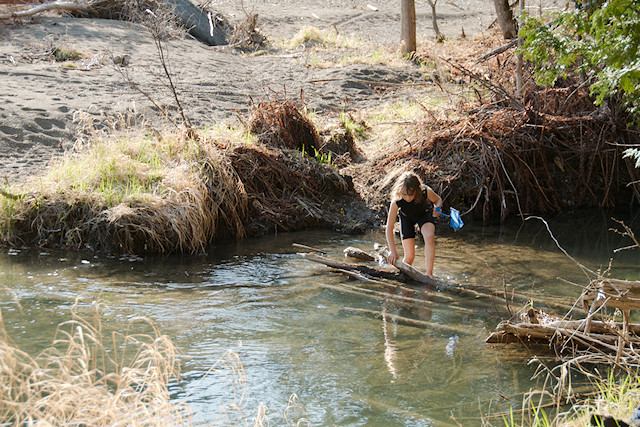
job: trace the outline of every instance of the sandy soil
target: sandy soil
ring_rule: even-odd
[[[157,51],[151,38],[139,25],[117,21],[43,16],[17,23],[0,23],[0,179],[15,182],[43,173],[53,160],[70,148],[87,120],[103,124],[105,115],[123,114],[131,116],[147,115],[151,103],[127,83],[126,75],[162,104],[173,105],[154,73],[158,73]],[[395,99],[412,96],[411,85],[381,86],[363,85],[361,81],[429,83],[416,66],[353,65],[328,68],[309,67],[305,51],[287,52],[256,56],[245,55],[233,49],[205,46],[195,40],[172,41],[168,47],[169,63],[188,116],[199,126],[246,113],[251,99],[259,100],[276,92],[283,92],[296,97],[303,91],[309,105],[320,113],[347,108],[358,109],[371,107]],[[240,22],[246,16],[244,11],[258,14],[261,32],[269,38],[289,39],[305,25],[337,31],[341,34],[353,34],[375,45],[394,45],[399,42],[400,2],[387,2],[332,0],[322,2],[285,0],[244,0],[221,0],[212,4],[233,23]],[[440,31],[451,39],[459,37],[463,28],[468,37],[486,29],[494,21],[493,4],[487,0],[456,0],[437,5]],[[418,40],[433,38],[430,7],[426,1],[417,0]],[[52,45],[68,47],[83,53],[83,59],[71,63],[47,61],[47,51]],[[113,57],[129,56],[128,66],[124,67],[113,64]],[[557,1],[546,0],[553,7]]]

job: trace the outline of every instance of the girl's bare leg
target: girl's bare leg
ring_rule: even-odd
[[[412,265],[415,257],[415,238],[410,238],[402,240],[403,251],[404,255],[403,260],[407,265]]]
[[[433,273],[435,254],[435,225],[431,223],[427,222],[421,228],[421,232],[423,236],[425,244],[425,255],[426,275],[433,278]]]

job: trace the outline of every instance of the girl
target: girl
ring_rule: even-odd
[[[417,175],[412,172],[405,172],[397,180],[392,192],[386,227],[386,238],[390,252],[386,260],[394,266],[398,256],[395,245],[393,228],[399,214],[400,224],[402,244],[404,255],[403,261],[407,264],[412,265],[415,255],[415,224],[417,224],[423,236],[425,244],[425,253],[426,275],[433,278],[433,271],[435,252],[435,220],[440,214],[437,209],[442,207],[442,199],[428,186],[423,185]],[[433,204],[433,208],[429,209],[429,201]]]

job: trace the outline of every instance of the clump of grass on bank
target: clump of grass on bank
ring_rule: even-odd
[[[221,224],[239,238],[245,233],[242,222],[247,206],[247,198],[241,183],[222,148],[212,141],[197,142],[180,135],[157,136],[140,134],[127,137],[109,137],[95,141],[88,148],[53,165],[45,176],[30,185],[28,192],[14,198],[0,197],[4,214],[0,219],[0,234],[5,243],[92,249],[120,253],[171,252],[202,252]]]
[[[12,345],[0,316],[0,413],[0,422],[15,425],[29,424],[48,425],[138,425],[183,425],[191,423],[190,408],[184,403],[171,401],[167,383],[179,377],[179,366],[176,359],[176,350],[169,337],[161,334],[150,321],[142,318],[133,319],[130,324],[138,329],[143,325],[150,333],[114,333],[109,340],[114,347],[109,349],[105,343],[101,324],[98,317],[98,305],[94,303],[94,321],[88,321],[79,315],[77,305],[72,308],[72,320],[62,323],[51,346],[34,358]]]
[[[624,377],[616,379],[611,372],[607,378],[602,380],[597,383],[598,394],[596,398],[587,400],[581,404],[575,405],[570,414],[560,419],[558,425],[565,427],[577,427],[591,424],[590,420],[593,414],[612,417],[619,420],[629,423],[633,413],[640,405],[640,378],[636,375],[628,375]]]

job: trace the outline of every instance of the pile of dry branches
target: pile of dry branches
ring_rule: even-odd
[[[320,141],[317,129],[307,116],[303,112],[302,102],[296,102],[284,96],[271,100],[267,100],[252,104],[250,111],[249,126],[250,131],[258,137],[259,142],[271,146],[296,150],[313,155],[320,147]]]
[[[525,96],[526,107],[521,109],[508,107],[496,108],[494,104],[480,106],[463,117],[452,120],[442,119],[417,126],[415,134],[416,143],[388,158],[381,166],[389,166],[409,162],[409,166],[421,174],[426,181],[448,198],[449,203],[464,207],[486,222],[498,216],[502,221],[510,214],[554,213],[568,207],[602,206],[611,207],[621,200],[620,195],[625,189],[626,184],[637,179],[638,173],[630,162],[622,159],[623,143],[638,142],[638,134],[628,131],[624,120],[610,110],[595,108],[585,89],[573,86],[565,88],[531,88]],[[640,194],[627,194],[624,200],[631,201],[634,196],[640,201]]]
[[[247,224],[249,234],[261,234],[267,230],[275,228],[286,231],[294,230],[314,225],[335,225],[344,220],[344,215],[340,215],[339,208],[333,201],[345,195],[355,196],[352,184],[334,170],[319,163],[315,159],[298,152],[290,150],[269,149],[261,146],[238,146],[229,152],[230,159],[247,192],[249,198],[248,217],[253,219]]]

